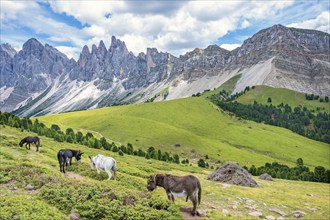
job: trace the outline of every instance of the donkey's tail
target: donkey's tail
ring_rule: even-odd
[[[36,139],[36,146],[40,147],[40,140],[38,136]]]
[[[201,195],[202,191],[200,182],[198,180],[197,184],[198,188],[198,203],[200,206],[201,199]]]
[[[114,159],[114,164],[112,168],[114,176],[114,180],[116,177],[116,169],[117,171],[116,166],[116,162]]]
[[[65,158],[64,157],[63,152],[64,151],[60,150],[57,155],[58,161],[61,166],[61,163],[65,162]]]

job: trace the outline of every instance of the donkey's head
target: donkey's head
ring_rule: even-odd
[[[75,156],[76,160],[79,162],[81,162],[81,156],[83,153],[83,151],[82,153],[79,149],[77,153]]]
[[[155,180],[156,176],[150,176],[147,182],[147,189],[150,191],[154,191],[152,190],[156,189],[157,185],[156,184],[156,178]]]
[[[20,147],[23,147],[24,142],[25,144],[25,139],[22,139],[19,144]]]

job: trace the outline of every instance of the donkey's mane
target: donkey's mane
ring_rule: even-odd
[[[76,150],[66,149],[63,151],[71,151],[74,156],[76,156],[78,154],[79,150]]]

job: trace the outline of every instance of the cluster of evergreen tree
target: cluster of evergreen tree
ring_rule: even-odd
[[[329,97],[325,96],[324,99],[318,95],[310,94],[305,94],[306,101],[307,100],[319,100],[321,102],[327,102],[328,104],[329,100]]]
[[[109,151],[116,152],[122,156],[125,154],[143,157],[147,159],[153,159],[180,164],[180,159],[178,154],[171,155],[170,153],[166,152],[161,152],[161,150],[157,150],[153,147],[149,147],[147,151],[141,149],[135,150],[132,144],[128,143],[127,146],[122,145],[118,147],[114,142],[110,143],[103,137],[99,138],[94,137],[92,133],[88,132],[84,135],[79,131],[75,133],[72,128],[67,128],[65,132],[61,131],[60,127],[58,125],[54,124],[49,128],[44,124],[40,122],[36,118],[33,122],[30,118],[25,117],[21,118],[15,115],[5,112],[0,112],[0,125],[6,125],[37,133],[40,136],[45,136],[53,139],[58,142],[65,142],[79,144],[84,145],[91,148],[101,149],[102,148]],[[189,164],[189,160],[185,159],[183,164]]]
[[[256,86],[252,86],[251,88],[248,86],[244,89],[245,90],[238,93],[234,93],[236,94],[230,95],[230,93],[226,90],[222,90],[218,93],[217,94],[213,94],[210,98],[212,99],[210,100],[221,100],[225,102],[229,102],[234,100],[238,98],[240,96],[244,94],[249,91],[251,90],[249,89],[254,89],[255,87]]]
[[[211,100],[220,107],[225,110],[233,113],[237,116],[244,119],[251,120],[261,123],[261,122],[272,125],[282,127],[289,129],[294,132],[312,139],[328,143],[330,143],[330,135],[329,131],[330,125],[330,115],[324,112],[319,112],[316,114],[305,107],[296,107],[292,109],[288,104],[281,104],[277,106],[269,105],[264,105],[260,104],[255,101],[254,104],[245,105],[237,102],[227,102],[223,100],[218,98],[220,96],[211,96]]]
[[[271,163],[267,163],[263,166],[257,168],[253,165],[249,168],[245,167],[247,166],[242,167],[249,171],[252,175],[257,176],[258,176],[262,174],[267,173],[273,177],[275,178],[293,180],[297,180],[317,182],[321,182],[330,183],[330,170],[326,170],[323,166],[318,166],[314,168],[314,172],[310,170],[307,166],[304,165],[303,160],[302,158],[298,158],[295,167],[291,168],[286,165],[280,164],[276,162]]]

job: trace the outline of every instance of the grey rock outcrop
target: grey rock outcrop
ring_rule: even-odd
[[[305,216],[306,214],[306,213],[300,210],[295,210],[297,211],[293,211],[292,214],[295,218],[301,218]]]
[[[263,216],[264,215],[260,212],[258,211],[254,211],[249,213],[250,216],[259,217]]]
[[[272,176],[267,173],[263,173],[265,174],[261,174],[259,177],[259,179],[270,181],[274,181],[272,177]]]
[[[207,179],[209,180],[223,182],[232,184],[236,185],[253,187],[257,187],[258,185],[254,179],[253,179],[251,174],[236,163],[232,162],[227,162],[227,163],[220,167],[212,173],[208,175]]]
[[[274,212],[284,217],[288,216],[285,212],[279,209],[275,208],[271,208],[270,210],[269,208],[269,211]]]
[[[35,187],[32,185],[29,184],[25,186],[24,189],[29,190],[35,190]]]

